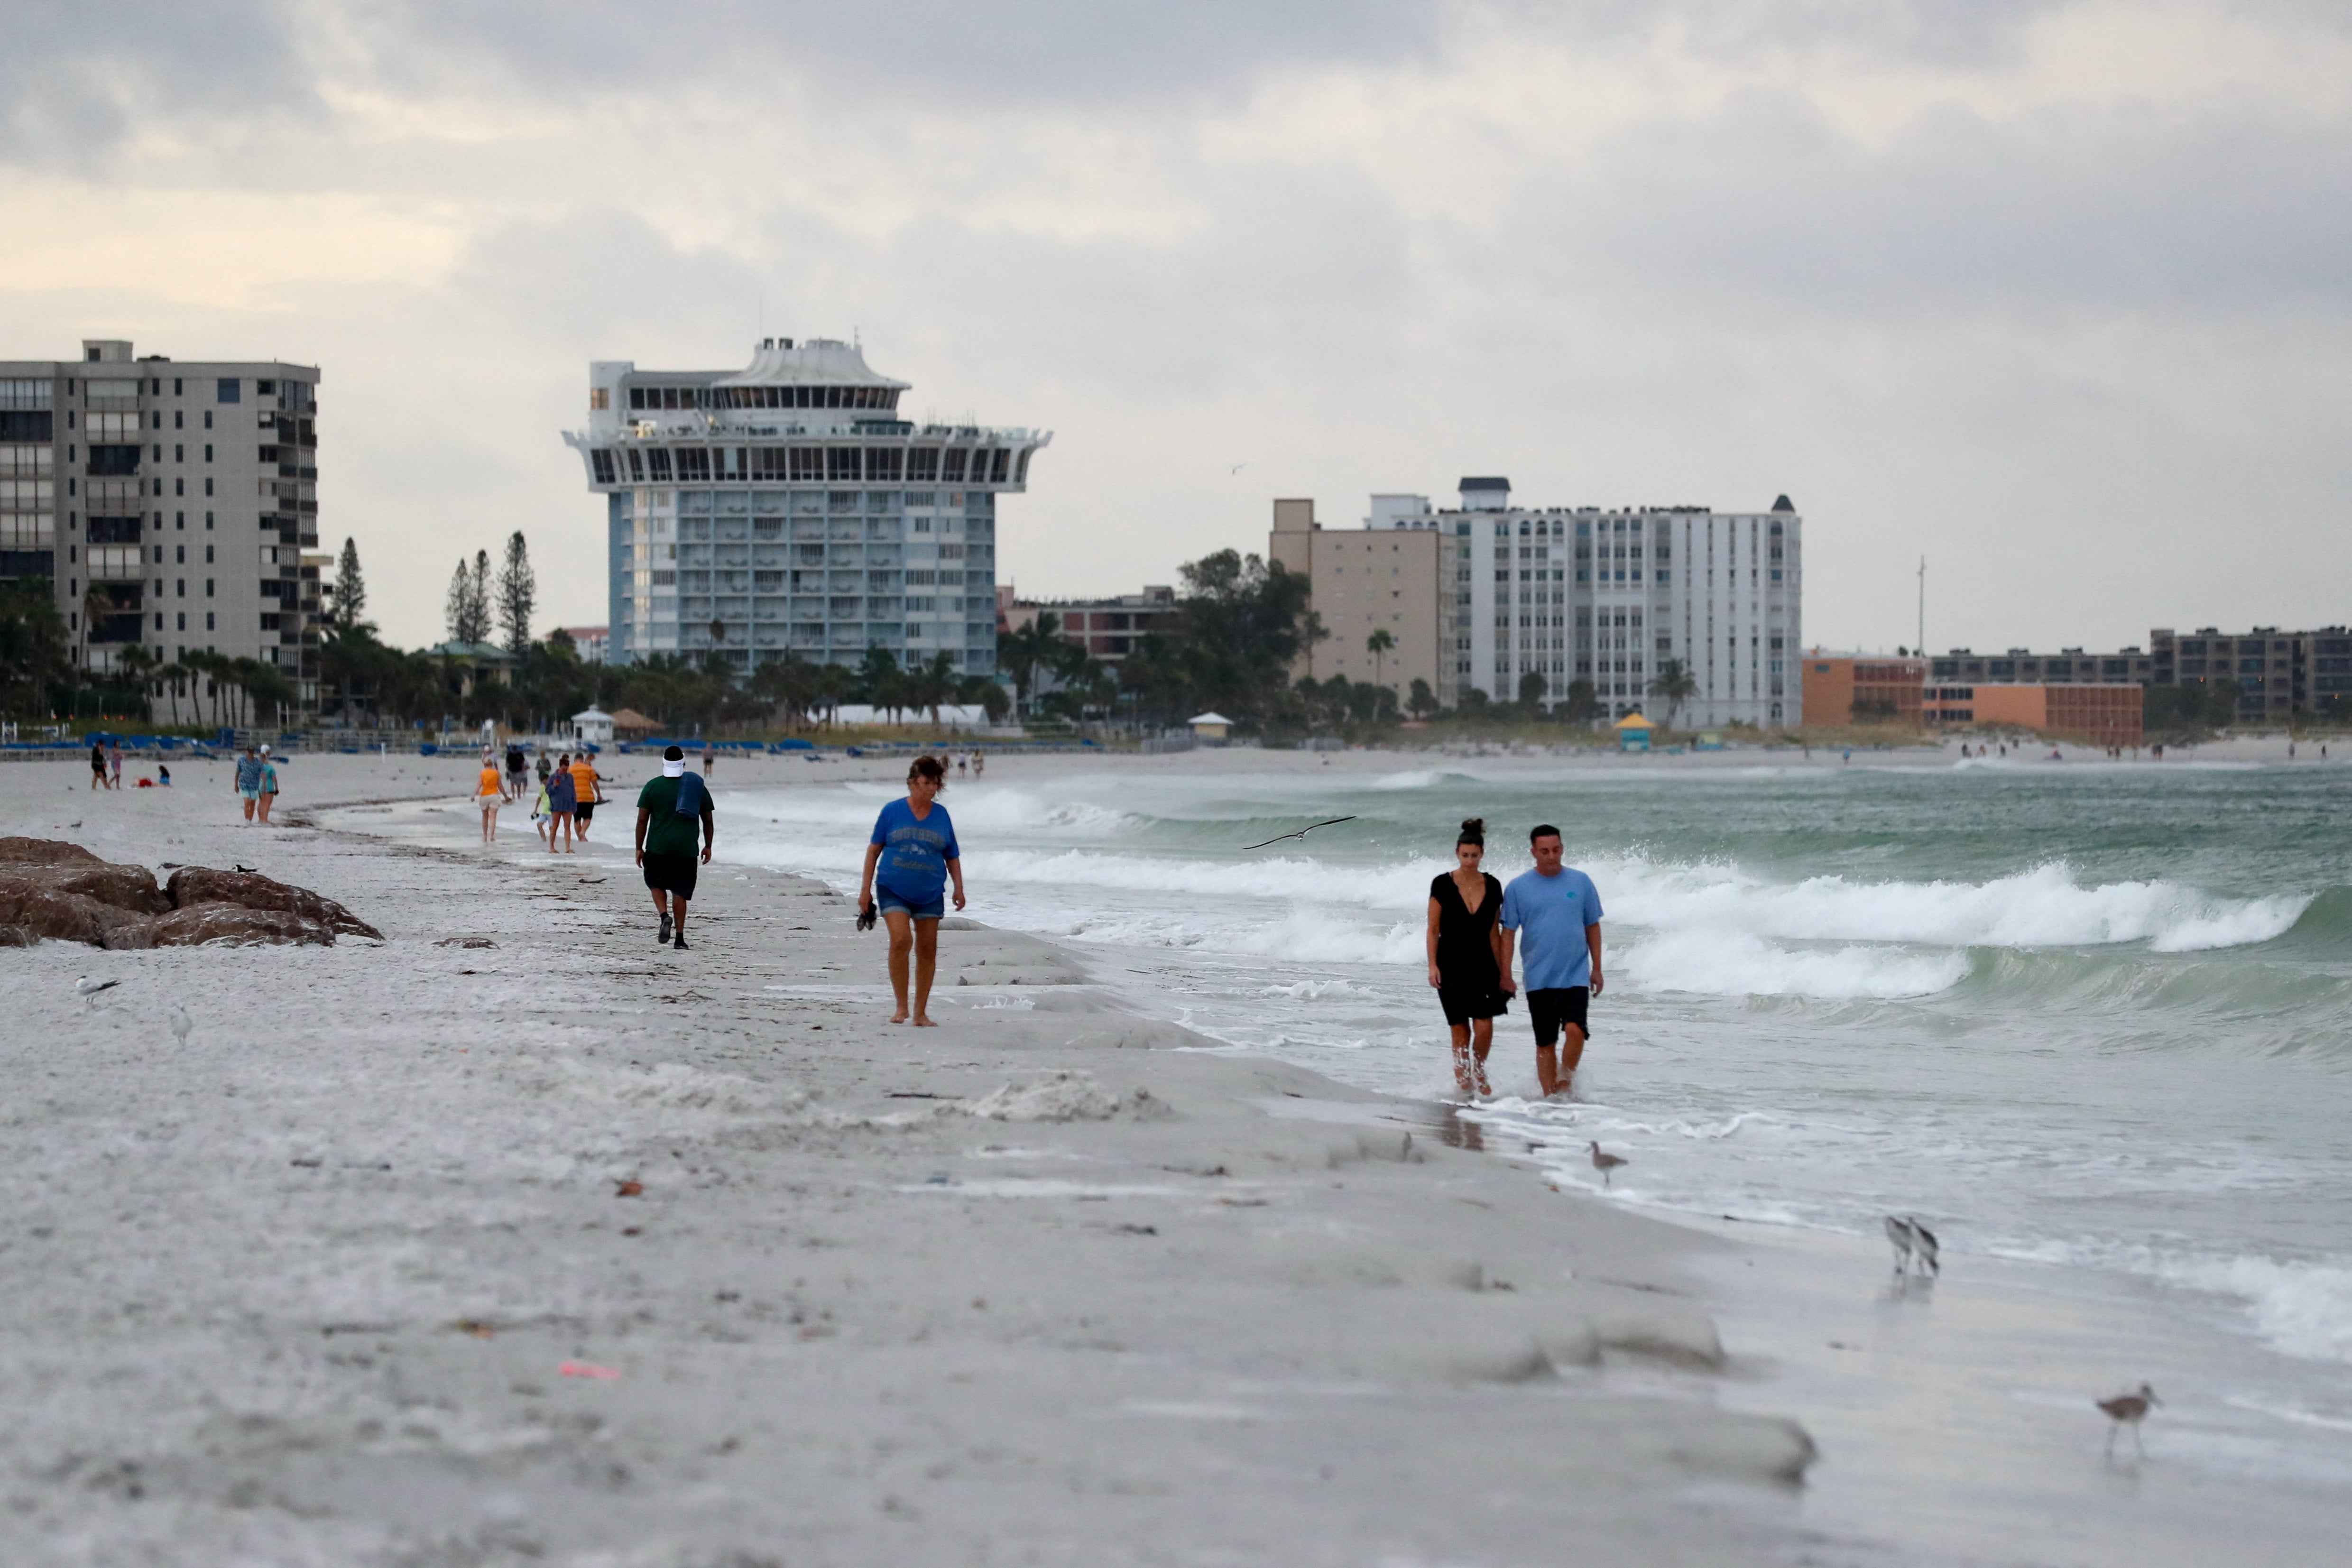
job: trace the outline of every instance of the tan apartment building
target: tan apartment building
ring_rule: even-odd
[[[1804,657],[1801,678],[1801,710],[1811,722],[1831,725],[1856,722],[1891,722],[1915,726],[1922,722],[1922,695],[1927,663],[1920,658],[1827,654],[1817,648]]]
[[[1924,712],[1930,724],[2011,725],[2053,738],[2096,744],[2135,746],[2142,741],[2145,688],[2138,685],[2044,682],[1927,687]]]
[[[2352,706],[2352,632],[2341,626],[2287,633],[2274,627],[2254,627],[2243,634],[2223,634],[2211,626],[2187,634],[2161,627],[2151,631],[2150,645],[2157,664],[2153,684],[2189,686],[2231,679],[2238,686],[2237,713],[2241,721],[2283,721],[2304,714],[2344,715]]]
[[[1424,681],[1442,706],[1456,702],[1453,621],[1454,540],[1421,498],[1375,496],[1372,514],[1360,529],[1326,530],[1316,520],[1312,499],[1275,500],[1267,559],[1309,579],[1312,608],[1329,636],[1304,651],[1294,666],[1293,677],[1374,682],[1396,691],[1401,710],[1408,703],[1414,679]],[[1368,647],[1375,633],[1386,631],[1394,646],[1375,653]]]

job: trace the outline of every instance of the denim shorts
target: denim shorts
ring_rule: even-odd
[[[886,887],[877,886],[876,898],[878,910],[885,914],[895,911],[906,912],[913,920],[940,920],[945,914],[944,890],[926,902],[915,903],[899,897]]]

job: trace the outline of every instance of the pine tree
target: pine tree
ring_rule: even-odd
[[[445,607],[445,619],[449,640],[456,642],[465,641],[467,629],[470,624],[470,574],[462,555],[449,586]]]
[[[353,539],[347,537],[340,556],[334,590],[334,609],[336,625],[348,630],[357,624],[367,598],[359,555]]]
[[[487,550],[478,551],[473,566],[468,595],[469,633],[466,640],[472,643],[488,642],[492,631],[490,564]]]
[[[512,533],[506,546],[504,563],[498,581],[498,614],[509,650],[520,658],[530,645],[530,626],[536,600],[535,574],[530,562],[524,534],[519,530]]]

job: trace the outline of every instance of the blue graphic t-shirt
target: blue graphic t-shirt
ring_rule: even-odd
[[[934,802],[927,816],[918,821],[907,799],[890,801],[880,812],[868,843],[885,847],[877,867],[877,883],[909,904],[926,904],[941,898],[947,879],[946,861],[960,858],[960,850],[947,810]]]
[[[258,757],[247,756],[237,759],[236,787],[240,791],[257,790],[261,787],[262,763]]]
[[[1557,876],[1547,877],[1532,869],[1516,878],[1507,886],[1500,919],[1503,927],[1518,932],[1524,986],[1530,991],[1590,985],[1591,963],[1584,928],[1602,921],[1602,908],[1595,885],[1585,873],[1565,866]]]

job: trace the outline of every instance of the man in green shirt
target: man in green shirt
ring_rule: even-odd
[[[635,828],[636,858],[660,919],[658,942],[686,951],[685,927],[688,907],[698,881],[697,824],[700,826],[699,864],[709,864],[716,831],[710,794],[702,777],[688,774],[681,748],[672,745],[665,751],[662,775],[647,782],[640,792]]]

